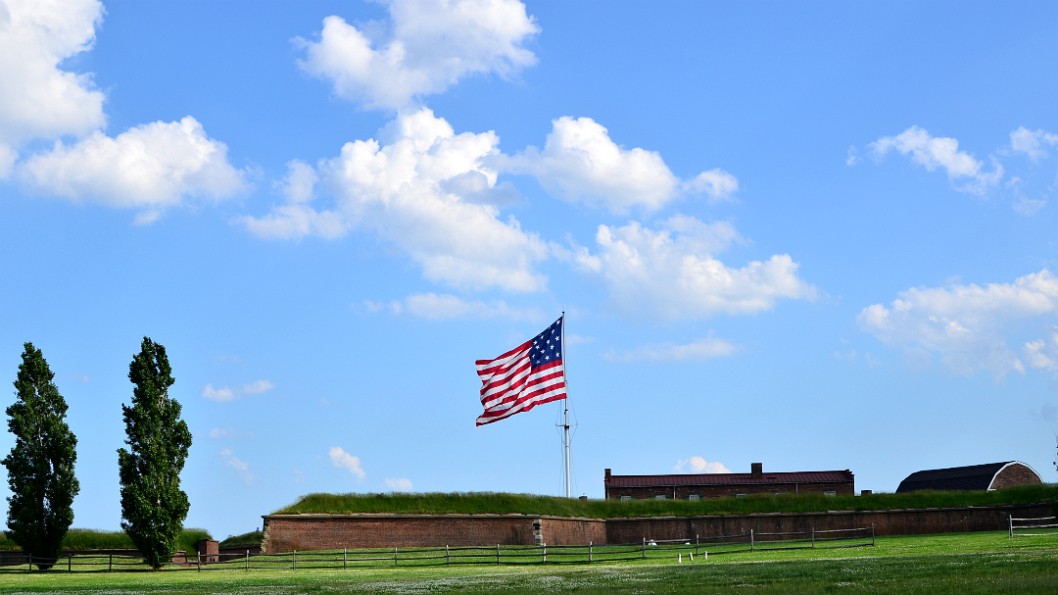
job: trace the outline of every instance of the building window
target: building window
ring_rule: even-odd
[[[742,498],[746,497],[746,494],[744,493],[739,493],[735,494],[736,499],[737,498]]]
[[[654,499],[659,500],[663,500],[667,499],[667,496],[665,495],[658,495],[654,496]]]
[[[699,501],[701,500],[701,496],[697,494],[692,494],[688,496],[688,500],[693,501]]]
[[[824,491],[824,495],[830,497],[836,497],[837,494],[836,491],[830,490],[826,491]]]
[[[619,497],[620,502],[621,501],[630,501],[632,500],[632,496],[627,495],[623,495]]]

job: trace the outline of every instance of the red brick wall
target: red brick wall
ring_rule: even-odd
[[[1008,528],[1008,516],[1045,516],[1055,514],[1050,504],[1014,507],[1006,506],[945,509],[903,510],[866,512],[836,511],[821,513],[787,514],[766,514],[742,516],[675,517],[632,519],[611,519],[606,521],[607,544],[637,543],[645,539],[688,539],[748,534],[751,529],[755,532],[794,532],[857,528],[874,526],[876,535],[900,535],[1000,530]]]
[[[264,553],[370,547],[421,547],[503,545],[534,545],[538,543],[534,522],[539,520],[541,542],[553,545],[601,543],[606,539],[605,522],[595,519],[572,519],[515,515],[393,515],[360,514],[356,515],[277,515],[264,517]]]
[[[836,511],[824,513],[642,518],[636,519],[585,519],[512,515],[278,515],[264,517],[264,553],[374,547],[424,547],[502,545],[535,545],[534,521],[540,521],[540,539],[549,545],[568,545],[640,543],[643,539],[692,539],[746,534],[750,532],[785,532],[856,528],[874,526],[877,535],[890,535],[997,530],[1006,529],[1009,515],[1025,517],[1054,515],[1051,505],[1037,505],[864,512]]]
[[[607,536],[606,527],[607,521],[600,519],[567,519],[551,517],[542,517],[542,536],[545,543],[549,545],[584,545],[589,543],[598,544],[606,543]]]

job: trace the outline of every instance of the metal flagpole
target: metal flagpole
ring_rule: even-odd
[[[565,312],[562,310],[562,335],[561,339],[562,343],[562,356],[563,376],[566,383],[566,397],[563,401],[564,405],[564,448],[565,470],[565,494],[567,498],[571,498],[571,477],[570,454],[571,443],[570,436],[569,407],[568,409],[569,393],[569,388],[568,377],[565,370],[566,354],[565,322],[564,318]]]

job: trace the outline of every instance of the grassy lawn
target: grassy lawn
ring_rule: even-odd
[[[104,573],[0,572],[0,592],[132,593],[137,592],[190,593],[514,593],[519,592],[600,593],[702,593],[729,592],[778,593],[838,591],[846,592],[935,593],[1058,592],[1058,536],[1019,538],[1011,542],[1003,532],[878,538],[875,547],[833,548],[734,553],[677,561],[675,556],[654,555],[642,561],[581,565],[472,566],[356,569],[352,570],[242,570],[236,567],[203,571],[175,570]]]

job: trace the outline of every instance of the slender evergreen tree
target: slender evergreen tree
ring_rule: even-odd
[[[147,564],[156,570],[168,561],[176,548],[177,540],[190,507],[186,493],[180,489],[180,476],[193,438],[186,424],[180,417],[182,406],[168,395],[168,389],[175,382],[164,346],[144,337],[140,351],[130,364],[129,377],[134,386],[131,406],[122,405],[127,437],[125,442],[128,447],[119,449],[118,454],[121,490],[122,527],[142,554]]]
[[[7,536],[33,557],[38,567],[43,570],[50,568],[60,553],[62,541],[73,520],[72,503],[80,488],[74,472],[77,440],[65,421],[67,404],[52,380],[54,376],[40,350],[27,341],[15,383],[17,401],[7,408],[8,428],[16,439],[11,451],[2,461],[7,470],[11,494],[8,498]]]

